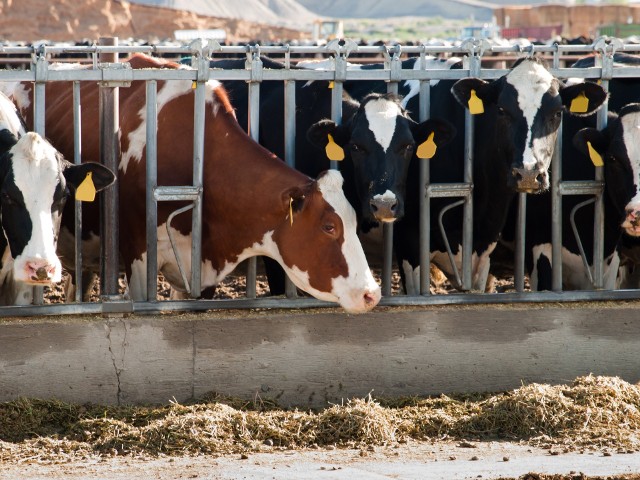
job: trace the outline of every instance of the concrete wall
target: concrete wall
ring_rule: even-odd
[[[332,309],[303,312],[226,312],[180,315],[138,316],[111,319],[82,317],[0,320],[0,402],[23,396],[60,399],[74,402],[119,403],[165,403],[174,398],[180,402],[213,391],[246,398],[278,398],[283,405],[319,406],[372,392],[378,396],[439,394],[443,392],[492,391],[515,388],[523,382],[565,383],[588,373],[621,377],[633,383],[640,379],[640,317],[637,303],[629,302],[622,304],[607,303],[586,307],[577,305],[381,308],[362,316],[354,316]]]

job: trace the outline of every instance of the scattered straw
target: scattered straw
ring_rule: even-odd
[[[640,388],[615,377],[586,376],[576,379],[572,385],[526,385],[513,391],[490,395],[440,396],[435,398],[373,399],[355,399],[316,412],[278,409],[274,403],[266,400],[250,402],[211,395],[202,402],[186,405],[176,403],[157,407],[109,407],[93,405],[74,405],[52,400],[21,399],[0,405],[0,461],[26,461],[55,462],[73,459],[117,455],[185,455],[235,453],[283,448],[292,449],[326,445],[347,446],[384,445],[408,439],[431,440],[445,438],[465,440],[496,439],[520,440],[539,445],[563,445],[575,448],[603,448],[640,449]]]

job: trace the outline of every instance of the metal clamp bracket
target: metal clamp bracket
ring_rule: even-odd
[[[101,87],[129,87],[133,79],[133,71],[129,63],[123,63],[118,62],[114,63],[100,63],[99,68],[102,72],[102,79],[99,83]]]

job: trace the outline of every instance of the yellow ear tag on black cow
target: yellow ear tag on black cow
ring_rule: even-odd
[[[342,161],[345,156],[344,151],[340,145],[336,144],[331,134],[328,134],[328,143],[325,148],[326,154],[329,159],[335,161]]]
[[[604,163],[602,158],[600,154],[592,147],[591,142],[587,141],[587,145],[590,158],[595,167],[600,167],[604,166]]]
[[[468,106],[470,113],[474,115],[476,114],[480,114],[484,113],[484,108],[483,103],[481,99],[477,97],[476,91],[473,88],[470,93],[470,97],[468,102]]]
[[[570,111],[574,113],[585,113],[588,111],[589,101],[584,92],[581,93],[571,101]]]
[[[418,146],[416,153],[418,158],[425,159],[431,159],[435,154],[437,149],[437,145],[435,144],[434,137],[434,132],[431,132],[427,140]]]
[[[87,202],[91,202],[95,201],[96,189],[92,179],[92,172],[88,172],[85,178],[77,188],[76,190],[75,199],[81,201]]]

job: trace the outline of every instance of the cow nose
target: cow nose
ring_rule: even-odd
[[[374,216],[378,221],[385,222],[394,222],[397,218],[397,213],[398,203],[397,198],[382,197],[378,198],[373,198],[370,202],[370,207]]]
[[[381,298],[380,290],[378,289],[374,291],[368,291],[364,293],[363,298],[363,302],[365,311],[373,309],[379,302]]]
[[[546,173],[544,169],[533,169],[531,170],[523,168],[512,168],[512,174],[516,181],[516,190],[520,192],[533,193],[538,193],[546,188]]]
[[[41,259],[26,262],[25,266],[27,277],[33,281],[40,282],[48,281],[54,276],[56,267],[45,260]]]
[[[625,221],[623,222],[622,227],[629,235],[636,236],[640,236],[640,210],[634,207],[627,207],[626,212]]]

